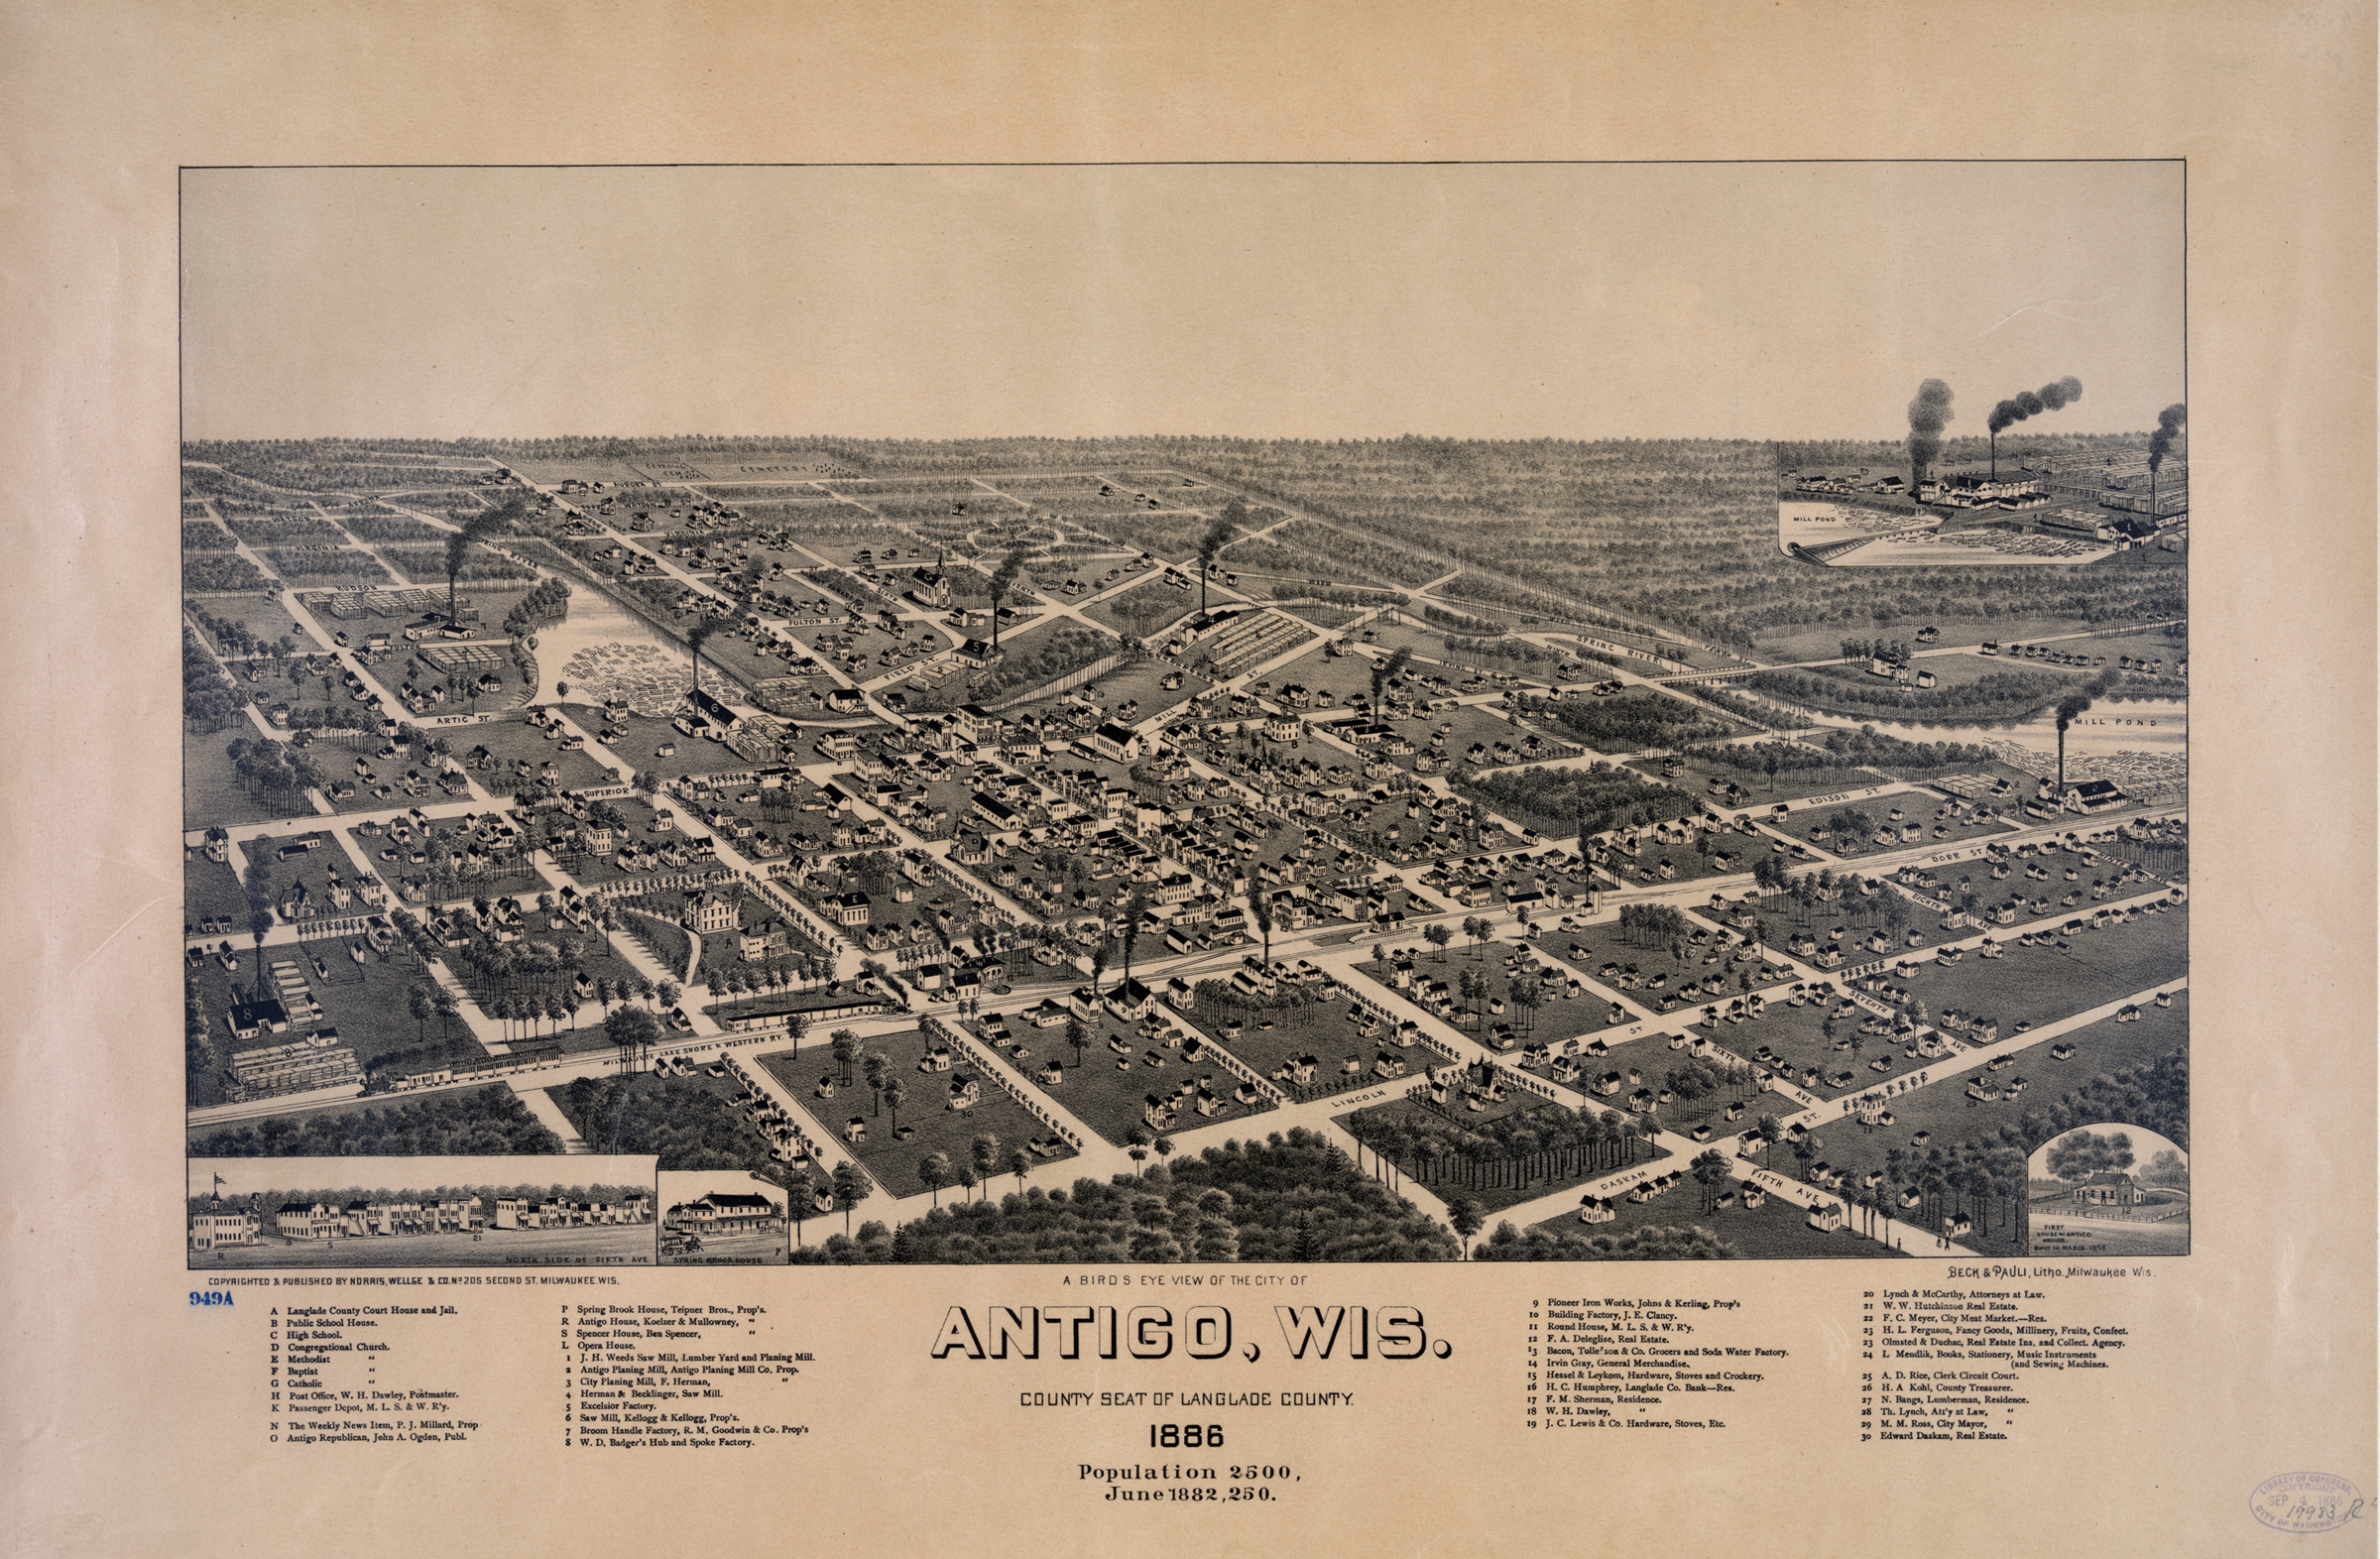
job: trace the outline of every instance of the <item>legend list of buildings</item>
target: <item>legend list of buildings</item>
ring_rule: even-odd
[[[776,1345],[766,1305],[575,1304],[559,1306],[564,1445],[585,1448],[748,1449],[766,1439],[805,1435],[808,1428],[787,1418],[787,1393],[811,1356]]]
[[[2004,1441],[2014,1433],[2042,1390],[2072,1373],[2105,1371],[2129,1344],[2129,1327],[2091,1324],[2069,1313],[2072,1307],[2047,1301],[2046,1292],[2018,1287],[1990,1288],[1909,1287],[1863,1291],[1860,1307],[1859,1441]]]
[[[456,1305],[391,1302],[274,1305],[268,1316],[269,1434],[273,1443],[301,1446],[366,1443],[405,1445],[469,1441],[480,1426],[477,1415],[457,1381],[423,1378],[416,1356],[425,1329],[447,1327],[461,1316]]]
[[[1742,1305],[1733,1299],[1546,1298],[1529,1303],[1524,1365],[1524,1424],[1530,1429],[1724,1430],[1745,1393],[1758,1391],[1791,1354],[1787,1348],[1737,1335]]]

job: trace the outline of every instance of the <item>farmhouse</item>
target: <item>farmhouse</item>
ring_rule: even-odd
[[[2133,1207],[2141,1201],[2139,1184],[2131,1175],[2118,1172],[2099,1172],[2092,1175],[2076,1185],[2069,1197],[2076,1204],[2089,1206]]]

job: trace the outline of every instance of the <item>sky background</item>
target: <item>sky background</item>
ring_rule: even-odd
[[[2183,399],[2182,165],[2169,163],[957,168],[192,170],[182,180],[182,407],[188,438],[750,433],[899,437],[1112,435],[1898,438],[1919,380],[1940,376],[1957,392],[1951,435],[1978,433],[1994,401],[2071,374],[2084,398],[2025,430],[2138,431]]]

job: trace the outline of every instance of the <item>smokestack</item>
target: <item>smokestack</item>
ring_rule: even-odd
[[[1911,490],[1913,499],[1927,472],[1939,457],[1942,447],[1944,426],[1956,416],[1951,409],[1953,393],[1946,382],[1929,377],[1921,383],[1916,396],[1908,406],[1908,450],[1911,463]]]
[[[2186,404],[2175,403],[2159,414],[2159,425],[2150,440],[2148,463],[2152,482],[2151,523],[2158,517],[2157,492],[2157,477],[2175,439],[2187,422]]]
[[[2015,397],[1999,402],[1990,415],[1987,429],[1990,441],[1992,478],[1996,480],[1996,434],[2015,422],[2047,412],[2060,410],[2081,398],[2082,386],[2079,380],[2070,376],[2044,387],[2038,392],[2019,392]]]

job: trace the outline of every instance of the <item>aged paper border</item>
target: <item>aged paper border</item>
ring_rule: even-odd
[[[1400,1552],[1674,1544],[1993,1553],[2066,1537],[2124,1553],[2251,1552],[2276,1537],[2246,1517],[2250,1489],[2274,1473],[2327,1471],[2375,1493],[2372,1387],[2373,14],[2363,5],[1928,9],[1875,5],[1374,7],[929,6],[888,24],[857,5],[765,16],[696,6],[36,5],[2,7],[9,389],[7,819],[12,1008],[1,1101],[16,1185],[6,1265],[11,1553],[679,1552],[701,1545],[1075,1553],[1144,1538]],[[172,669],[174,547],[152,517],[173,511],[175,169],[200,163],[1726,158],[2184,156],[2190,160],[2193,420],[2205,509],[2241,523],[2202,529],[2193,577],[2207,635],[2197,680],[2196,1154],[2222,1195],[2201,1213],[2190,1262],[2115,1302],[2141,1340],[2103,1391],[2064,1394],[2023,1442],[1985,1456],[1868,1456],[1844,1431],[1852,1263],[1765,1263],[1723,1280],[1813,1356],[1804,1400],[1763,1406],[1751,1434],[1544,1450],[1515,1431],[1512,1325],[1541,1272],[1334,1270],[1314,1277],[1316,1300],[1421,1305],[1493,1366],[1420,1385],[1394,1383],[1330,1429],[1284,1426],[1275,1444],[1314,1472],[1302,1499],[1250,1521],[1091,1510],[1070,1477],[1105,1441],[1012,1417],[1014,1378],[956,1382],[924,1359],[940,1308],[1044,1295],[1014,1273],[806,1272],[766,1292],[804,1317],[820,1357],[809,1461],[556,1463],[535,1429],[465,1462],[367,1469],[267,1459],[250,1441],[240,1339],[183,1311],[178,1206],[138,1188],[175,1183],[173,991],[160,980],[178,893]],[[543,1375],[496,1329],[470,1353],[483,1391],[544,1394]],[[1712,1270],[1628,1273],[1630,1291],[1712,1291]],[[2306,1540],[2369,1551],[2369,1524]]]

